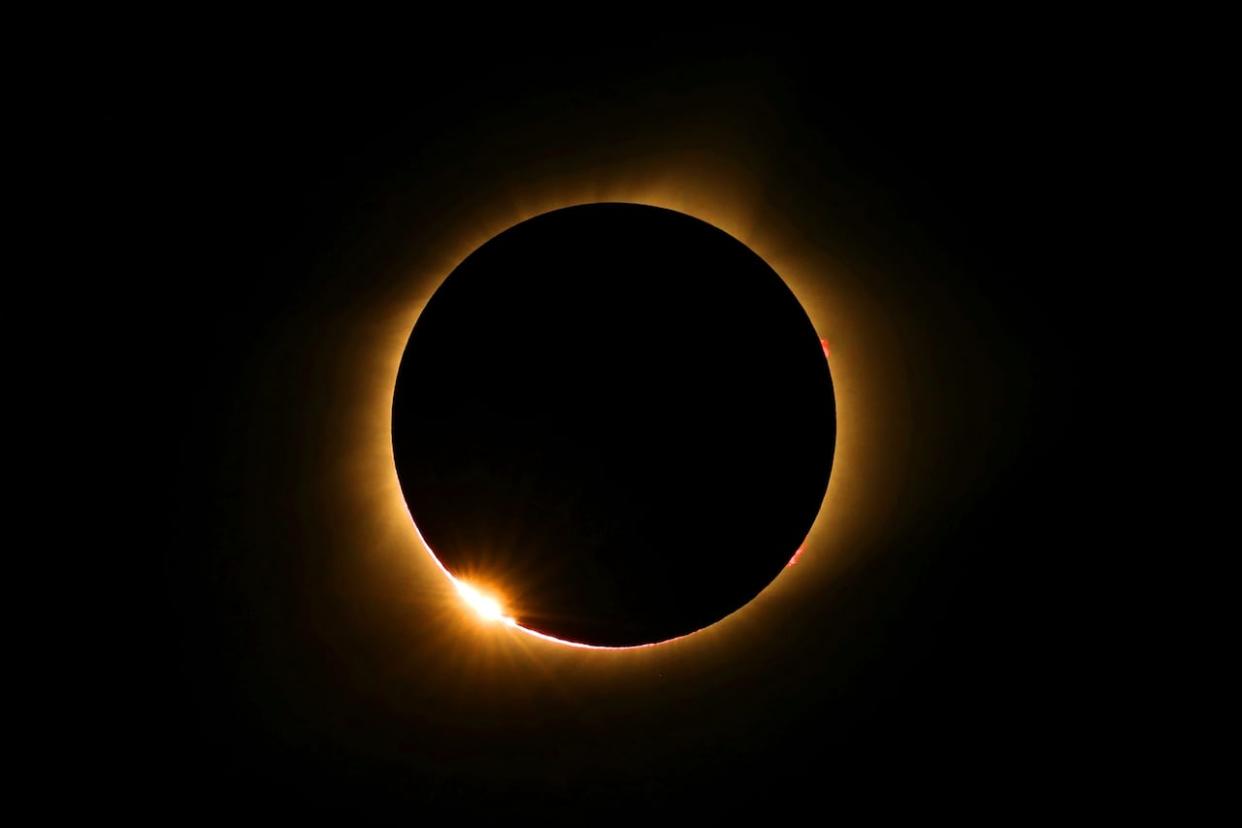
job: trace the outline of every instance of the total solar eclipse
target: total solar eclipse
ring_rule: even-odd
[[[832,466],[836,429],[833,385],[820,336],[790,288],[764,260],[726,232],[687,214],[650,206],[608,203],[563,208],[522,222],[482,244],[443,281],[419,316],[402,357],[393,398],[392,439],[398,479],[414,522],[433,554],[468,597],[493,596],[480,605],[497,618],[562,641],[611,647],[658,643],[702,629],[745,605],[778,576],[802,544],[823,503]]]

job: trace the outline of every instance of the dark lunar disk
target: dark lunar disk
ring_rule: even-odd
[[[792,292],[768,265],[739,241],[707,223],[674,211],[630,204],[596,204],[556,210],[519,224],[488,241],[456,268],[430,300],[413,329],[400,367],[393,408],[393,444],[399,480],[414,520],[437,559],[455,576],[494,592],[521,625],[568,641],[609,646],[650,644],[692,632],[719,620],[752,599],[781,572],[806,537],[829,484],[835,437],[835,395],[820,338]]]

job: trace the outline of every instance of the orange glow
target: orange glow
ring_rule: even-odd
[[[454,254],[442,260],[437,278],[423,288],[425,292],[404,321],[395,339],[385,403],[391,421],[392,388],[395,383],[395,371],[420,311],[436,285],[479,245],[508,228],[548,211],[578,204],[617,201],[673,209],[707,222],[736,238],[767,261],[790,285],[797,295],[813,295],[804,279],[790,278],[789,271],[797,269],[785,263],[782,256],[765,256],[756,249],[765,247],[754,232],[753,218],[743,209],[720,211],[720,201],[709,205],[703,194],[678,193],[676,198],[665,192],[653,192],[642,187],[639,192],[624,192],[593,198],[555,197],[542,203],[522,205],[521,209],[505,215],[481,233],[456,246]],[[488,621],[501,623],[545,642],[581,649],[602,650],[634,650],[655,647],[695,635],[700,630],[662,641],[623,647],[594,645],[562,639],[523,626],[515,618],[505,615],[503,607],[498,600],[461,581],[447,569],[422,537],[397,487],[393,487],[401,501],[402,509],[430,558],[454,585],[459,595],[478,616]],[[816,303],[803,306],[815,325],[822,312]],[[838,416],[838,441],[834,454],[840,454],[842,430],[847,427]],[[834,375],[834,385],[839,407],[842,391],[838,379]],[[829,352],[827,339],[821,339],[826,358]],[[385,447],[391,465],[391,442]],[[800,548],[789,565],[793,564],[802,552]],[[830,318],[822,322],[831,325]]]
[[[804,545],[815,554],[799,558],[796,575],[776,579],[750,603],[703,629],[675,639],[633,647],[603,647],[562,640],[521,626],[514,608],[503,608],[514,622],[469,626],[520,635],[535,647],[516,650],[553,659],[555,651],[612,650],[661,658],[670,653],[715,653],[724,640],[764,634],[783,618],[785,601],[811,601],[826,582],[842,571],[866,545],[882,510],[893,506],[888,495],[903,473],[904,401],[899,342],[891,316],[880,313],[867,286],[866,275],[799,235],[793,225],[764,210],[755,166],[719,167],[694,159],[670,156],[639,159],[608,171],[578,168],[523,180],[521,185],[482,193],[442,228],[440,243],[420,250],[389,275],[394,291],[348,320],[354,345],[341,362],[343,396],[359,400],[351,415],[360,441],[350,447],[341,496],[364,517],[374,551],[365,556],[387,580],[395,571],[424,608],[439,612],[450,634],[462,632],[455,619],[468,620],[473,613],[463,613],[456,573],[449,573],[426,542],[413,519],[396,478],[391,438],[391,405],[401,357],[420,312],[443,279],[484,242],[512,226],[544,212],[580,204],[621,201],[672,209],[704,220],[738,239],[763,259],[786,281],[818,331],[851,341],[850,353],[831,364],[837,408],[837,433],[833,471],[824,503]]]

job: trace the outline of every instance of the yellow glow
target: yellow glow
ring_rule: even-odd
[[[467,604],[472,609],[485,620],[491,622],[501,622],[511,625],[516,623],[513,619],[505,615],[500,600],[462,581],[454,579],[455,586],[459,594]]]

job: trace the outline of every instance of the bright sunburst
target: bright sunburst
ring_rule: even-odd
[[[510,625],[517,624],[514,619],[505,615],[502,605],[498,599],[462,581],[454,579],[455,586],[459,594],[467,604],[472,609],[483,619],[490,622],[500,622]]]

